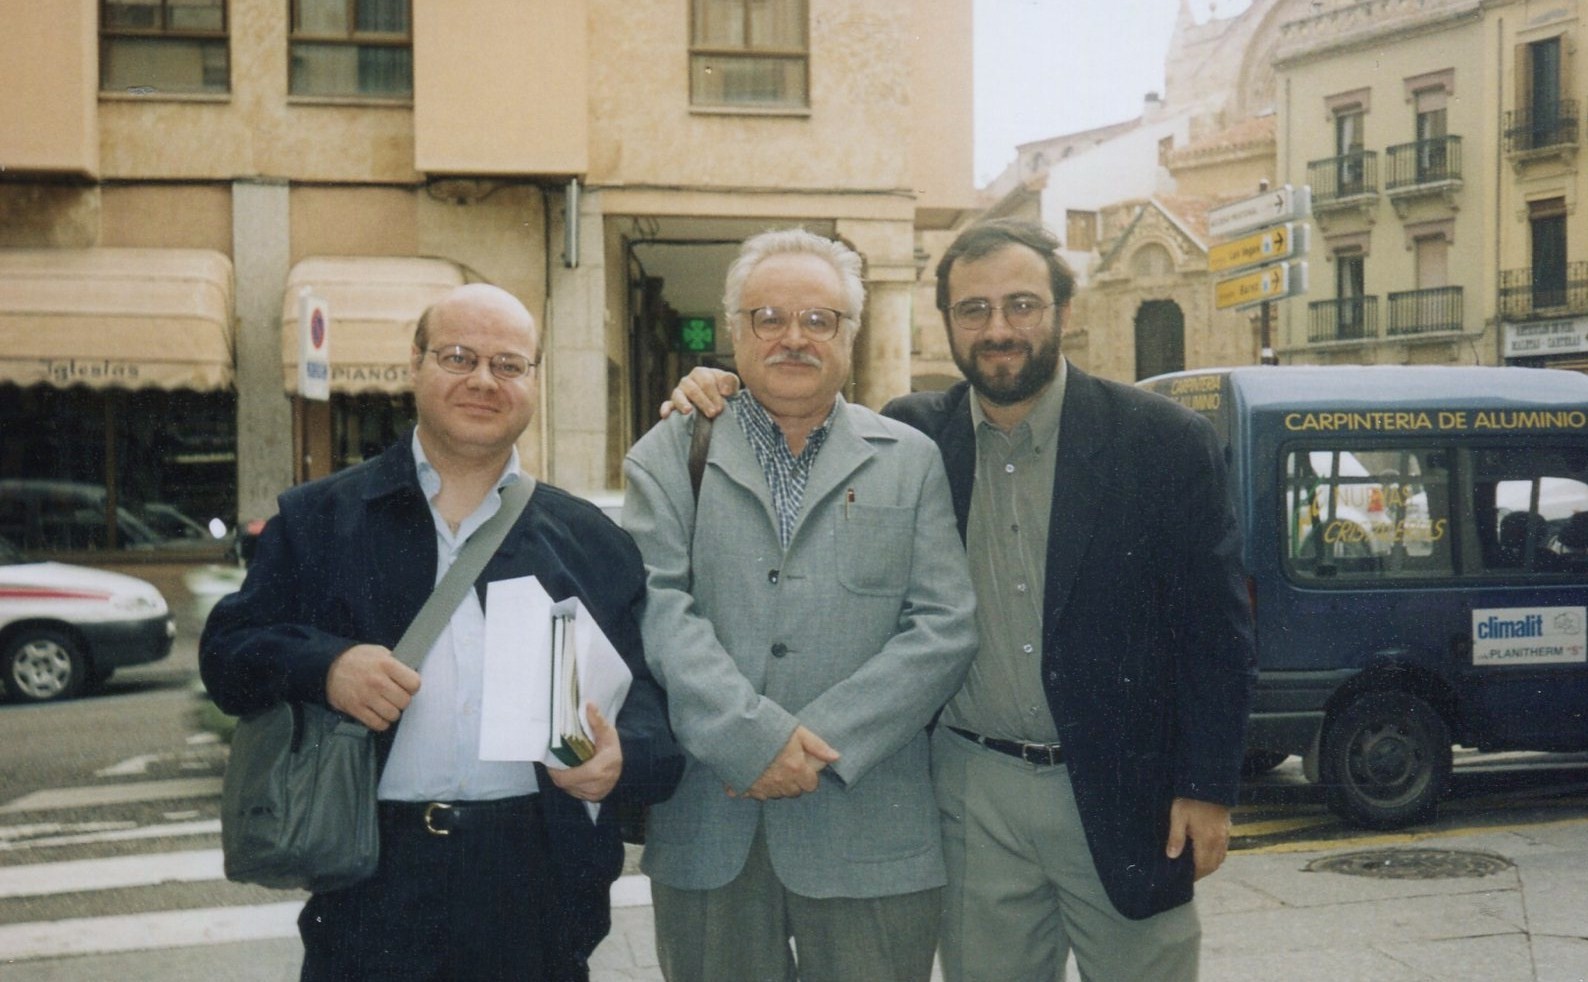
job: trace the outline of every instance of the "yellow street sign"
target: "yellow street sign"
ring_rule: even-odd
[[[1294,223],[1287,223],[1209,248],[1208,255],[1208,270],[1215,273],[1285,259],[1300,253],[1305,248],[1304,231],[1299,233]]]
[[[1215,284],[1215,308],[1221,310],[1281,298],[1289,294],[1289,264],[1276,264],[1220,281]]]

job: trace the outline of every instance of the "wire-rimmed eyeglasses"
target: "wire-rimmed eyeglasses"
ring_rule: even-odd
[[[1003,305],[995,304],[984,298],[969,298],[950,305],[948,309],[954,324],[964,330],[975,331],[983,330],[990,324],[993,311],[1001,311],[1007,324],[1014,330],[1028,330],[1040,325],[1046,311],[1054,305],[1032,295],[1014,295],[1004,298]]]
[[[437,364],[446,372],[458,375],[466,375],[475,371],[482,357],[472,349],[461,345],[448,345],[428,350],[435,356]],[[507,381],[515,381],[528,375],[539,363],[519,354],[508,352],[503,352],[489,356],[488,363],[491,374],[497,378]]]
[[[824,341],[834,337],[847,313],[832,308],[814,307],[791,312],[781,307],[762,307],[753,309],[742,309],[737,312],[748,316],[752,331],[758,339],[769,341],[783,337],[791,324],[797,323],[803,335],[813,340]]]

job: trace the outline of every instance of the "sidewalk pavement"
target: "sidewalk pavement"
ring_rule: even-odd
[[[1576,819],[1454,835],[1395,834],[1334,844],[1296,844],[1232,853],[1222,870],[1197,886],[1204,936],[1201,979],[1207,982],[1584,982],[1588,979],[1588,820]],[[592,982],[658,981],[650,907],[614,910],[614,931],[592,957]],[[1345,858],[1356,876],[1316,868]],[[1430,878],[1401,878],[1401,874],[1451,874]],[[1072,961],[1066,979],[1079,980]]]
[[[1331,843],[1297,843],[1232,853],[1222,870],[1198,886],[1199,908],[1204,929],[1203,982],[1569,982],[1588,981],[1588,819],[1551,820],[1545,811],[1536,823],[1446,834],[1396,834]],[[296,978],[301,949],[295,939],[279,936],[247,942],[33,960],[4,966],[7,982],[55,982],[112,978],[174,982],[225,979],[235,982],[286,982]],[[593,982],[657,980],[652,917],[643,880],[627,876],[620,883],[613,932],[593,955]],[[1355,875],[1321,869],[1322,864],[1343,862]],[[1406,872],[1446,874],[1420,880],[1389,875]],[[1072,964],[1067,979],[1079,979]]]

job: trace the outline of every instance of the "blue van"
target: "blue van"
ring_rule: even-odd
[[[1259,677],[1248,741],[1248,770],[1259,771],[1299,753],[1309,780],[1323,782],[1331,808],[1354,825],[1392,829],[1432,818],[1449,780],[1453,743],[1482,750],[1580,751],[1588,748],[1588,376],[1572,372],[1521,368],[1296,366],[1191,371],[1148,379],[1139,384],[1197,410],[1212,420],[1226,441],[1232,492],[1245,535],[1244,564],[1255,608]]]

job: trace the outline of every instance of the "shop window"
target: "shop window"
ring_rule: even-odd
[[[339,470],[359,464],[382,453],[408,431],[416,422],[415,404],[412,394],[392,395],[378,394],[344,395],[334,393],[331,404],[332,442],[332,469]]]
[[[47,553],[108,550],[201,552],[223,548],[209,531],[212,518],[229,528],[236,522],[236,398],[230,393],[139,391],[134,393],[0,385],[0,431],[8,435],[0,444],[0,536],[26,551]]]
[[[412,39],[410,0],[291,0],[290,93],[295,96],[409,99],[412,95]]]
[[[102,0],[100,8],[100,88],[106,92],[128,92],[145,95],[163,93],[224,93],[229,91],[228,25],[224,0]]]
[[[808,107],[808,14],[806,0],[692,0],[691,101],[694,106],[788,109]]]

